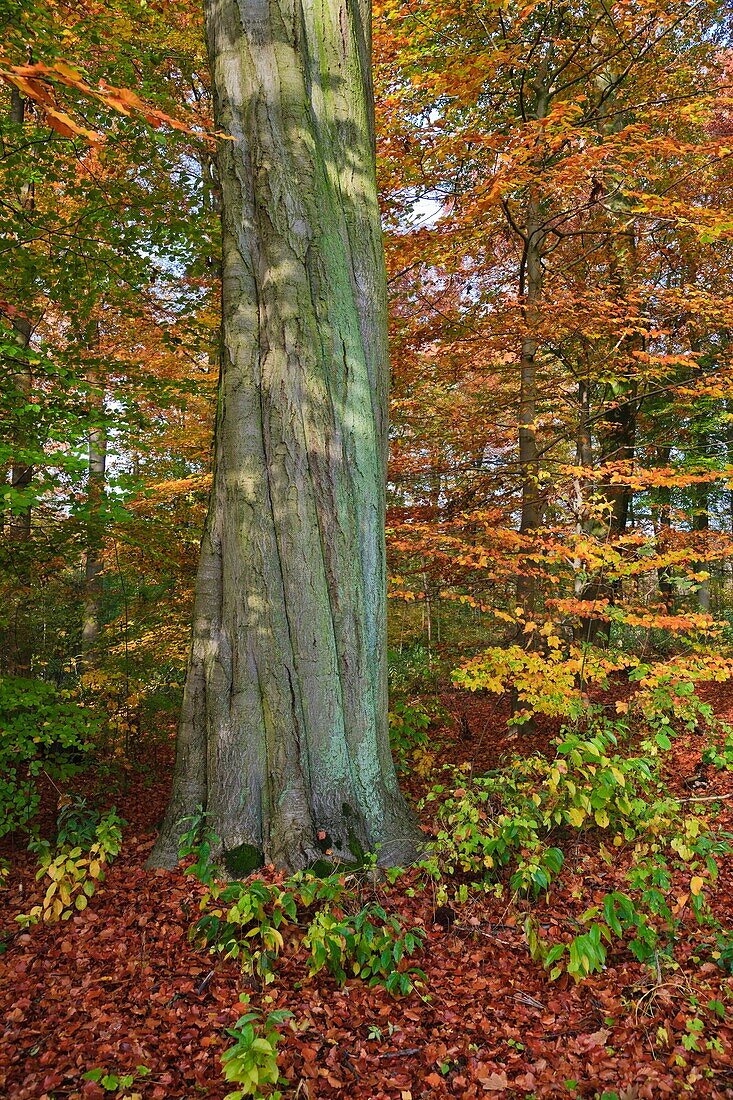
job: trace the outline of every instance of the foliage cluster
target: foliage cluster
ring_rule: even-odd
[[[405,928],[399,916],[389,913],[374,899],[364,902],[359,893],[364,875],[335,873],[322,877],[302,871],[279,883],[253,878],[246,881],[218,882],[212,853],[221,846],[201,810],[188,823],[180,845],[180,858],[195,857],[186,870],[206,886],[199,904],[203,914],[189,932],[191,940],[208,946],[211,952],[238,961],[245,973],[255,976],[266,986],[275,981],[275,962],[286,946],[283,931],[292,930],[295,950],[305,949],[308,978],[325,969],[341,987],[352,976],[372,986],[381,985],[392,994],[408,994],[417,982],[426,981],[424,972],[407,961],[421,946],[426,933],[420,927]],[[221,1056],[226,1080],[238,1084],[226,1100],[240,1100],[247,1095],[280,1097],[277,1046],[282,1037],[278,1027],[292,1015],[277,1009],[265,1016],[254,1010],[244,1013],[228,1033],[236,1042]],[[393,881],[399,873],[397,869],[389,873]]]
[[[101,727],[100,717],[90,708],[83,706],[71,692],[61,691],[52,682],[12,677],[1,677],[0,683],[0,837],[21,828],[29,830],[39,807],[40,797],[39,783],[43,777],[53,784],[65,784],[90,762],[94,740]]]
[[[439,883],[442,900],[448,899],[448,881],[458,879],[455,898],[465,902],[471,888],[496,889],[504,879],[513,893],[536,897],[547,890],[560,873],[575,834],[597,835],[601,857],[610,865],[615,857],[626,863],[626,891],[613,890],[579,917],[579,924],[588,926],[568,943],[549,944],[540,936],[535,918],[527,917],[526,934],[532,956],[550,968],[554,978],[565,969],[577,980],[603,967],[612,938],[627,940],[630,950],[641,961],[657,961],[661,952],[672,952],[688,904],[698,923],[715,926],[706,895],[718,876],[717,856],[730,852],[729,838],[718,831],[702,812],[691,812],[668,792],[663,773],[664,754],[671,748],[669,712],[656,711],[651,727],[633,749],[628,725],[597,710],[587,715],[584,726],[566,727],[555,743],[554,759],[538,754],[516,758],[498,773],[475,777],[460,769],[452,773],[453,787],[435,786],[427,799],[440,799],[439,826],[434,852],[423,866]],[[673,897],[671,893],[674,881],[688,882]],[[686,714],[692,721],[699,710],[692,702]],[[676,695],[668,701],[673,711],[679,703]]]
[[[302,871],[280,885],[256,879],[224,884],[211,881],[200,902],[203,915],[191,930],[191,939],[201,941],[225,958],[238,960],[246,973],[255,974],[267,985],[275,979],[275,961],[285,946],[283,930],[287,925],[296,930],[305,928],[296,948],[301,946],[307,950],[307,973],[311,977],[325,968],[341,986],[351,976],[360,978],[371,986],[382,985],[391,993],[409,993],[416,979],[424,979],[424,974],[417,967],[406,967],[406,961],[421,945],[425,932],[419,928],[405,929],[400,917],[389,914],[376,900],[361,904],[356,876],[335,873],[323,878]],[[200,867],[200,858],[193,868]]]
[[[238,1086],[226,1095],[224,1100],[243,1100],[248,1096],[259,1097],[267,1095],[273,1100],[281,1100],[282,1094],[275,1086],[283,1083],[277,1062],[277,1048],[283,1038],[280,1027],[292,1019],[292,1013],[286,1010],[272,1010],[265,1015],[258,1010],[249,1007],[249,996],[244,994],[239,998],[249,1010],[244,1012],[226,1033],[235,1041],[222,1056],[225,1080]]]
[[[50,880],[41,903],[32,907],[28,913],[19,915],[15,918],[23,928],[42,921],[53,922],[69,919],[73,914],[84,910],[99,884],[104,881],[107,866],[115,859],[121,849],[123,820],[113,807],[95,821],[95,815],[88,812],[83,804],[71,802],[62,808],[59,819],[58,839],[55,847],[47,840],[37,839],[30,846],[38,855],[40,865],[36,876],[37,880]]]

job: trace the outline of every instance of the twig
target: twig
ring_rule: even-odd
[[[681,803],[694,802],[722,801],[733,799],[733,792],[726,794],[722,794],[703,796],[692,796],[678,799],[677,801]]]
[[[201,995],[204,991],[206,987],[215,973],[215,969],[211,969],[205,976],[199,984],[196,991],[197,995]]]

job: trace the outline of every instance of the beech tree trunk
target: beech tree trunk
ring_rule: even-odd
[[[231,139],[220,142],[219,167],[223,213],[222,359],[212,495],[203,540],[195,601],[193,635],[178,743],[172,796],[151,864],[174,865],[182,818],[201,804],[222,844],[224,861],[232,873],[242,873],[263,860],[291,869],[309,865],[327,853],[350,860],[375,847],[383,864],[404,863],[414,855],[419,835],[397,786],[387,729],[385,515],[387,412],[386,286],[375,177],[369,0],[205,0],[217,127]]]

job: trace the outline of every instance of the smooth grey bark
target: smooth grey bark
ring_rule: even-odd
[[[220,142],[219,169],[223,211],[222,358],[213,485],[196,586],[193,635],[178,743],[172,796],[151,864],[174,865],[182,818],[201,804],[231,861],[253,855],[290,869],[310,865],[327,848],[337,857],[352,859],[362,850],[379,848],[380,863],[404,863],[413,857],[420,836],[397,787],[387,729],[385,514],[387,423],[386,285],[376,189],[370,54],[370,2],[364,0],[206,0],[205,11],[218,128],[232,139]]]

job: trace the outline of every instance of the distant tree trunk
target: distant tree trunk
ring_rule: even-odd
[[[609,586],[602,576],[585,581],[576,575],[574,590],[577,597],[589,604],[590,614],[581,618],[575,633],[575,640],[593,645],[601,638],[607,642],[609,626],[607,621],[593,615],[594,602],[609,595]],[[576,431],[576,463],[584,469],[591,469],[594,461],[591,422],[590,384],[585,380],[581,379],[578,384],[578,419]],[[587,501],[581,496],[585,490],[580,480],[576,489],[578,521],[576,530],[578,534],[593,535],[598,524]],[[576,572],[581,567],[576,563]]]
[[[536,423],[537,415],[537,367],[536,358],[538,347],[536,332],[538,308],[542,292],[541,230],[538,225],[539,215],[535,199],[530,202],[530,216],[527,226],[527,240],[525,252],[525,303],[524,310],[528,331],[522,342],[520,366],[519,444],[519,453],[522,493],[520,532],[528,533],[540,527],[542,520],[542,506],[539,483],[539,454]]]
[[[657,549],[659,554],[665,554],[671,547],[671,534],[672,494],[671,487],[663,486],[657,492],[658,499],[657,514]],[[673,580],[673,569],[669,566],[661,566],[658,571],[658,579],[659,593],[665,608],[669,611],[673,610],[675,591]],[[658,463],[659,467],[663,469],[669,466],[671,455],[671,445],[657,449]]]
[[[701,535],[700,544],[704,547],[707,542],[707,537],[709,530],[709,518],[710,496],[708,483],[702,483],[693,490],[694,496],[694,501],[692,523],[693,531]],[[708,578],[699,582],[697,592],[697,599],[700,610],[708,614],[711,606],[710,597],[710,580]],[[706,457],[709,450],[709,439],[706,432],[700,438],[700,449]],[[711,566],[710,562],[704,560],[695,563],[696,572],[709,572]]]
[[[545,234],[542,223],[540,195],[534,186],[528,198],[519,286],[524,327],[520,361],[520,386],[518,439],[521,486],[521,506],[520,533],[529,536],[541,526],[543,513],[540,485],[539,449],[537,439],[537,376],[538,330],[543,283],[542,250]],[[521,571],[535,568],[521,563],[516,580],[516,601],[528,619],[534,617],[537,601],[537,584],[535,575]],[[538,82],[534,116],[539,122],[547,116],[548,91]],[[516,689],[511,690],[511,710],[514,715],[519,705]],[[524,722],[524,731],[529,734],[533,728],[533,718]],[[535,647],[537,637],[531,633],[527,639],[527,646]],[[537,153],[538,165],[542,159],[542,150]]]
[[[535,188],[528,199],[522,262],[520,273],[520,291],[525,332],[522,340],[520,364],[520,388],[518,441],[522,499],[521,504],[520,533],[530,534],[541,526],[543,509],[540,491],[539,449],[537,439],[537,376],[538,328],[543,287],[542,250],[544,238],[539,195]],[[534,578],[521,575],[517,577],[517,598],[519,604],[532,614],[536,598]],[[547,111],[547,92],[541,88],[537,93],[536,120],[543,120]]]
[[[6,645],[5,666],[11,675],[29,675],[32,662],[32,646],[26,602],[29,584],[30,557],[28,544],[31,537],[31,506],[27,505],[9,515],[7,528],[8,540],[16,545],[12,553],[12,566],[17,582],[17,595]],[[24,354],[29,347],[32,331],[31,322],[17,311],[11,316],[17,350],[10,365],[11,383],[21,405],[27,405],[32,395],[32,372]],[[13,490],[21,494],[30,487],[33,477],[33,466],[22,456],[29,443],[21,427],[15,434],[14,444],[17,452],[13,459],[10,471],[10,483]],[[16,88],[11,87],[10,122],[22,128],[25,116],[25,102]],[[19,197],[24,205],[32,204],[32,195],[24,191]]]
[[[82,659],[84,664],[90,664],[94,647],[99,635],[102,596],[103,592],[103,528],[100,513],[104,502],[107,450],[107,433],[103,422],[104,412],[104,384],[97,359],[87,372],[88,402],[90,425],[87,435],[88,457],[88,508],[85,562],[85,593],[82,632]],[[99,326],[95,322],[92,344],[93,355],[99,356]]]
[[[385,515],[387,424],[386,284],[376,191],[369,0],[335,0],[327,5],[287,0],[207,0],[205,6],[218,128],[235,140],[221,142],[219,165],[223,212],[223,337],[214,480],[197,581],[192,645],[178,743],[172,796],[151,864],[175,864],[181,818],[202,804],[220,838],[229,871],[240,873],[262,860],[292,869],[309,865],[327,849],[342,859],[378,847],[382,864],[405,862],[414,856],[419,835],[397,786],[387,729]]]

